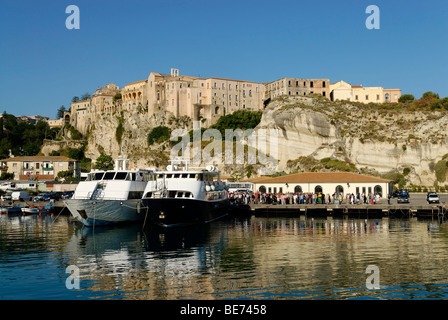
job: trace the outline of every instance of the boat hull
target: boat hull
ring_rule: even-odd
[[[162,198],[151,198],[142,200],[142,205],[144,208],[148,208],[148,217],[152,223],[164,226],[184,225],[188,224],[207,223],[228,215],[229,207],[229,200],[225,199],[217,201],[207,201],[192,199]]]
[[[63,201],[74,218],[75,218],[86,226],[92,227],[93,226],[108,225],[124,223],[128,223],[142,221],[145,217],[146,211],[141,209],[141,199],[123,200],[101,200],[79,199],[68,199]]]
[[[40,211],[36,208],[22,208],[21,210],[23,215],[29,215],[36,214]]]

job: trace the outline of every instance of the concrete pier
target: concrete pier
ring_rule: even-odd
[[[250,204],[246,209],[249,213],[260,216],[275,216],[282,215],[295,216],[299,215],[314,216],[335,216],[346,215],[356,217],[372,216],[381,217],[395,216],[399,217],[404,216],[429,216],[427,217],[444,216],[448,213],[446,206],[438,204],[426,205],[398,204],[385,204],[369,205],[361,204],[357,205],[343,204],[286,204],[282,205],[274,204]]]

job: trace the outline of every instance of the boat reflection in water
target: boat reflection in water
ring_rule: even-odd
[[[427,222],[421,222],[416,219],[343,219],[283,218],[277,217],[267,218],[253,216],[249,218],[225,218],[213,223],[169,228],[164,227],[133,225],[110,228],[76,228],[65,250],[69,255],[69,263],[80,268],[82,295],[96,298],[145,299],[151,300],[164,299],[345,299],[364,297],[389,298],[416,295],[431,298],[439,294],[446,298],[446,276],[448,261],[447,227],[432,220],[429,229]],[[380,290],[374,291],[366,289],[366,269],[367,265],[376,265],[381,271]],[[423,288],[415,294],[415,286]],[[423,284],[433,284],[429,289]]]
[[[90,283],[88,290],[106,295],[110,292],[120,291],[120,298],[154,299],[177,298],[184,296],[181,291],[191,290],[200,294],[202,283],[210,281],[209,271],[214,269],[219,262],[220,249],[225,244],[221,242],[220,246],[210,246],[210,242],[216,242],[224,228],[213,230],[216,224],[200,224],[188,226],[168,228],[153,225],[147,226],[142,229],[141,225],[132,224],[118,227],[86,228],[80,228],[75,231],[67,246],[66,250],[70,256],[70,263],[80,268],[81,283]]]

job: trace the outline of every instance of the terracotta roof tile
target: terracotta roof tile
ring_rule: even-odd
[[[345,172],[306,172],[300,173],[287,175],[276,177],[261,177],[245,180],[248,181],[258,183],[283,183],[306,182],[371,182],[390,182],[390,180],[380,178],[361,174]]]
[[[15,162],[26,161],[33,162],[48,161],[59,162],[74,161],[78,161],[64,156],[18,156],[13,158],[1,159],[0,161],[3,162]]]

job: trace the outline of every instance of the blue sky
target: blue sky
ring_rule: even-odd
[[[6,111],[15,115],[41,115],[55,118],[56,110],[62,105],[69,107],[72,97],[94,92],[97,88],[113,82],[121,87],[128,83],[144,79],[152,72],[169,73],[171,67],[180,68],[180,74],[207,77],[212,76],[260,82],[272,81],[284,77],[329,78],[331,82],[343,80],[355,85],[401,88],[404,93],[412,93],[418,98],[426,91],[438,92],[441,97],[448,96],[448,0],[415,1],[411,0],[346,0],[333,1],[271,0],[129,0],[125,1],[85,0],[56,0],[50,1],[0,0],[0,112]],[[80,30],[69,30],[65,27],[66,7],[73,4],[80,9]],[[380,30],[368,30],[364,24],[368,16],[365,12],[368,5],[377,5],[380,10]]]

